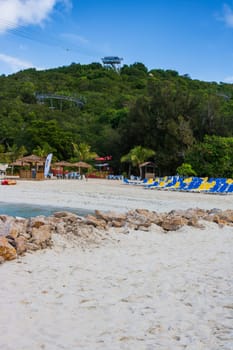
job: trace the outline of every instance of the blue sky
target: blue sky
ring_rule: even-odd
[[[77,63],[86,64],[93,62],[101,62],[101,58],[110,55],[123,57],[123,64],[144,63],[148,69],[173,69],[182,74],[189,74],[192,79],[211,81],[233,82],[233,1],[209,0],[109,0],[0,0],[0,74],[8,74],[31,67],[39,69],[44,69]]]

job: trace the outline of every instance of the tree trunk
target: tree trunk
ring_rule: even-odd
[[[129,163],[128,176],[129,179],[131,175],[131,163]]]
[[[142,179],[142,167],[139,166],[139,169],[140,179]]]

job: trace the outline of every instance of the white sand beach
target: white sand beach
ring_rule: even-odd
[[[0,291],[0,350],[35,350],[39,349],[54,350],[60,349],[71,350],[119,349],[130,350],[174,350],[178,349],[197,350],[233,350],[233,228],[229,226],[221,228],[214,223],[204,222],[205,230],[186,226],[175,232],[164,233],[158,226],[153,225],[149,231],[130,231],[129,234],[109,233],[101,243],[83,246],[78,246],[75,239],[70,241],[58,235],[54,235],[55,247],[26,255],[16,260],[0,265],[1,286]],[[76,180],[50,180],[38,182],[28,181],[18,181],[17,186],[0,186],[0,202],[50,205],[62,207],[108,210],[124,212],[130,209],[142,208],[164,212],[174,209],[205,208],[233,209],[233,196],[224,196],[156,191],[133,186],[124,185],[117,181],[97,180],[80,181]]]
[[[141,186],[125,185],[120,181],[114,180],[89,179],[88,181],[72,180],[26,181],[18,181],[16,186],[0,186],[0,202],[13,203],[42,204],[41,205],[64,207],[81,208],[91,210],[99,209],[100,210],[112,210],[118,212],[124,212],[133,209],[141,208],[163,212],[167,212],[174,209],[200,208],[205,209],[219,208],[222,209],[233,209],[233,195],[218,195],[168,191],[155,190],[145,189]]]

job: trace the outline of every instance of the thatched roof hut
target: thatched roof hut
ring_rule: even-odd
[[[27,162],[26,163],[42,165],[45,163],[45,158],[32,154],[33,155],[30,155],[20,158],[16,160],[17,164],[19,162],[23,163]]]

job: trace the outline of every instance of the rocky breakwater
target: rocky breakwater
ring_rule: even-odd
[[[153,225],[157,225],[161,227],[164,233],[177,230],[183,226],[187,225],[195,227],[200,229],[204,229],[204,222],[207,220],[215,223],[221,226],[228,225],[233,226],[233,210],[227,210],[223,211],[218,209],[204,210],[196,208],[197,209],[178,210],[174,210],[168,213],[159,213],[142,209],[132,210],[124,214],[112,212],[107,212],[95,211],[95,215],[89,215],[83,217],[67,212],[58,212],[49,217],[40,216],[29,219],[0,215],[0,263],[6,260],[13,260],[29,251],[33,251],[53,246],[53,234],[65,235],[69,239],[75,238],[79,244],[97,243],[104,239],[108,239],[109,233],[113,231],[123,234],[129,233],[132,230],[149,231]]]

